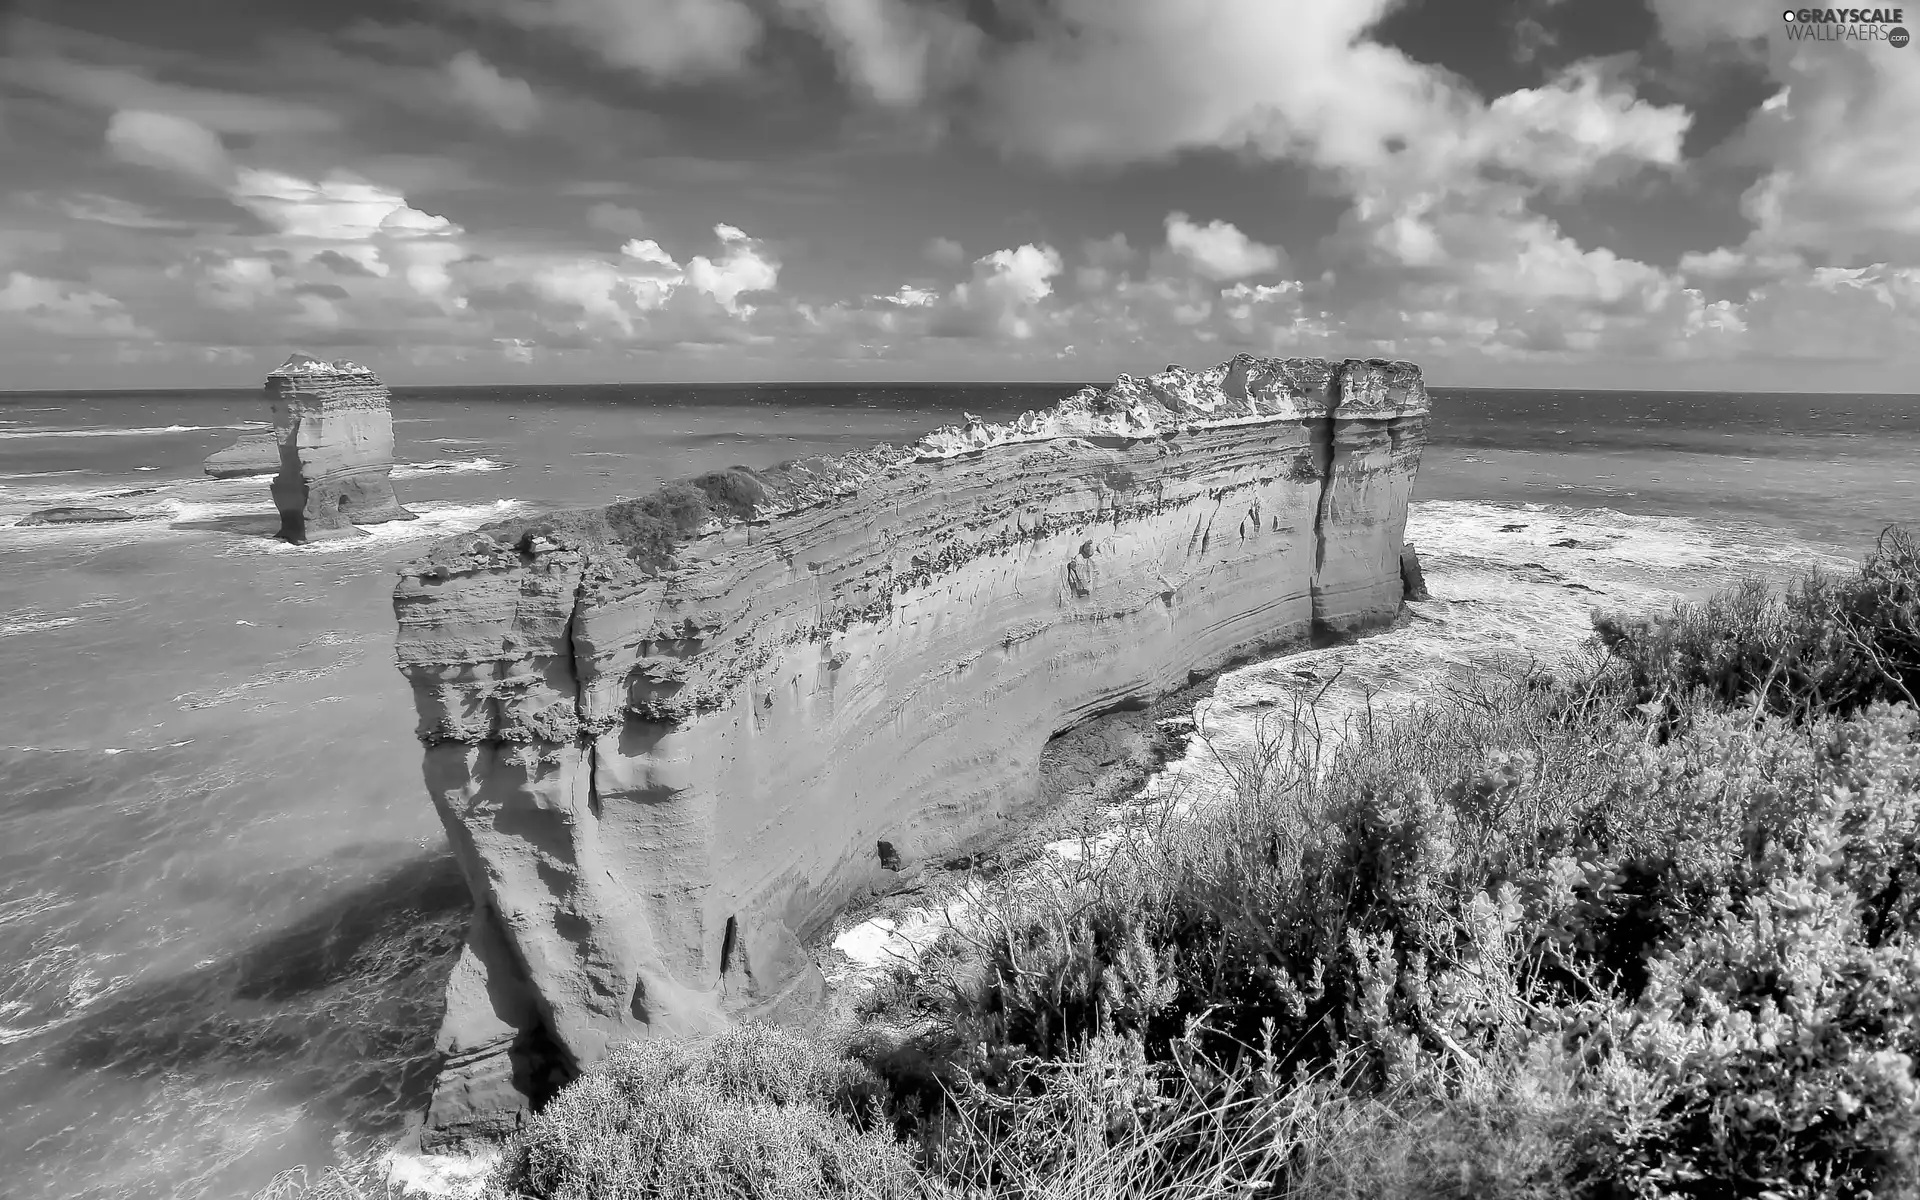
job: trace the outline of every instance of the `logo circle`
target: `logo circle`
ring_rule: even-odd
[[[1790,22],[1794,21],[1797,18],[1795,12],[1791,10],[1787,10],[1783,12],[1783,20]]]
[[[1894,48],[1904,48],[1910,41],[1909,31],[1903,27],[1896,27],[1888,32],[1888,41]]]

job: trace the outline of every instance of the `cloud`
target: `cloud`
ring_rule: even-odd
[[[735,74],[744,68],[763,34],[763,22],[753,9],[740,0],[446,0],[467,9],[483,12],[529,29],[557,31],[614,66],[630,69],[658,82],[687,83]]]
[[[969,69],[983,39],[980,30],[942,7],[903,0],[780,0],[783,11],[819,35],[834,53],[843,76],[864,95],[885,107],[915,106]]]
[[[1035,335],[1039,304],[1053,294],[1052,280],[1063,270],[1063,259],[1053,247],[1028,243],[1017,248],[997,250],[974,261],[971,279],[955,286],[945,300],[934,308],[934,319],[929,331],[936,336],[959,337],[1003,337],[1019,341]]]
[[[0,328],[17,324],[39,333],[80,340],[136,339],[153,337],[150,331],[136,323],[119,300],[87,287],[41,278],[17,270],[8,274],[5,287],[0,289]]]
[[[1193,223],[1184,212],[1172,212],[1165,218],[1167,246],[1187,262],[1203,277],[1222,282],[1273,272],[1282,268],[1286,256],[1279,248],[1254,241],[1232,224],[1217,219],[1203,226]]]
[[[766,255],[764,248],[738,228],[722,224],[715,226],[714,231],[725,247],[724,253],[716,260],[701,256],[693,258],[687,267],[686,280],[696,289],[712,297],[730,313],[741,316],[752,311],[739,303],[739,297],[746,293],[770,291],[776,286],[780,266]]]
[[[539,120],[541,106],[530,84],[523,80],[505,76],[472,50],[463,50],[449,61],[446,67],[453,95],[456,100],[502,129],[511,132],[525,132]]]
[[[124,109],[113,114],[106,129],[106,142],[111,153],[123,161],[213,184],[222,184],[231,176],[233,168],[224,145],[215,133],[190,119],[160,112]]]

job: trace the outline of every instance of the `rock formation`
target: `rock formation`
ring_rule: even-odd
[[[229,446],[209,456],[203,463],[203,473],[215,478],[228,478],[277,473],[280,463],[279,440],[277,432],[265,431],[245,435]]]
[[[1426,601],[1431,598],[1426,587],[1423,570],[1414,545],[1409,543],[1402,546],[1400,561],[1400,568],[1404,599],[1412,601]]]
[[[1053,735],[1319,632],[1347,632],[1391,621],[1401,605],[1401,540],[1429,408],[1417,367],[1399,362],[1240,358],[1197,374],[1178,369],[1080,394],[1010,423],[943,428],[914,445],[700,476],[641,500],[503,525],[445,542],[404,570],[395,595],[401,668],[414,690],[428,787],[476,898],[469,939],[452,976],[428,1139],[507,1131],[544,1091],[624,1038],[689,1035],[744,1016],[774,1016],[815,1003],[824,984],[804,945],[860,892],[887,886],[895,871],[987,841],[1035,795],[1037,762]]]
[[[111,523],[137,520],[136,515],[125,510],[93,507],[61,506],[33,511],[16,523],[20,526]]]
[[[283,522],[278,536],[295,543],[360,534],[356,526],[415,518],[396,499],[390,479],[394,443],[388,391],[371,370],[345,360],[329,363],[296,353],[267,377],[278,450],[278,471],[270,488]]]

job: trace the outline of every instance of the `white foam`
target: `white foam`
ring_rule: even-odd
[[[239,424],[205,425],[172,425],[161,427],[107,427],[87,429],[40,427],[0,430],[0,439],[47,438],[51,437],[72,438],[147,436],[228,430],[250,431],[268,427],[267,422],[248,422]]]
[[[470,531],[490,522],[531,509],[525,501],[501,499],[486,503],[471,504],[407,501],[407,506],[419,518],[412,521],[397,521],[363,527],[363,536],[332,539],[296,545],[275,539],[248,538],[222,552],[222,556],[260,554],[336,554],[366,551],[400,542],[436,538]]]
[[[397,479],[413,478],[431,474],[448,474],[497,471],[505,469],[509,464],[484,457],[460,460],[430,460],[425,462],[396,464],[391,471],[391,477]]]

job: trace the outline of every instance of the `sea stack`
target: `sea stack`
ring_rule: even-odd
[[[267,377],[266,388],[272,405],[279,469],[270,487],[282,520],[279,537],[294,543],[361,535],[358,526],[416,518],[397,501],[390,478],[394,442],[388,390],[370,369],[344,360],[329,363],[297,352]]]
[[[1418,367],[1404,362],[1240,357],[1198,373],[1178,368],[1080,393],[1002,425],[969,418],[910,445],[697,476],[638,500],[498,526],[444,542],[403,571],[395,596],[401,669],[414,690],[427,785],[476,900],[467,942],[451,978],[427,1141],[510,1132],[545,1093],[623,1039],[690,1036],[736,1020],[803,1011],[822,997],[823,978],[806,947],[857,894],[889,886],[902,864],[947,858],[994,838],[1036,797],[1040,756],[1054,734],[1168,693],[1234,662],[1394,621],[1402,601],[1401,539],[1430,409]]]

